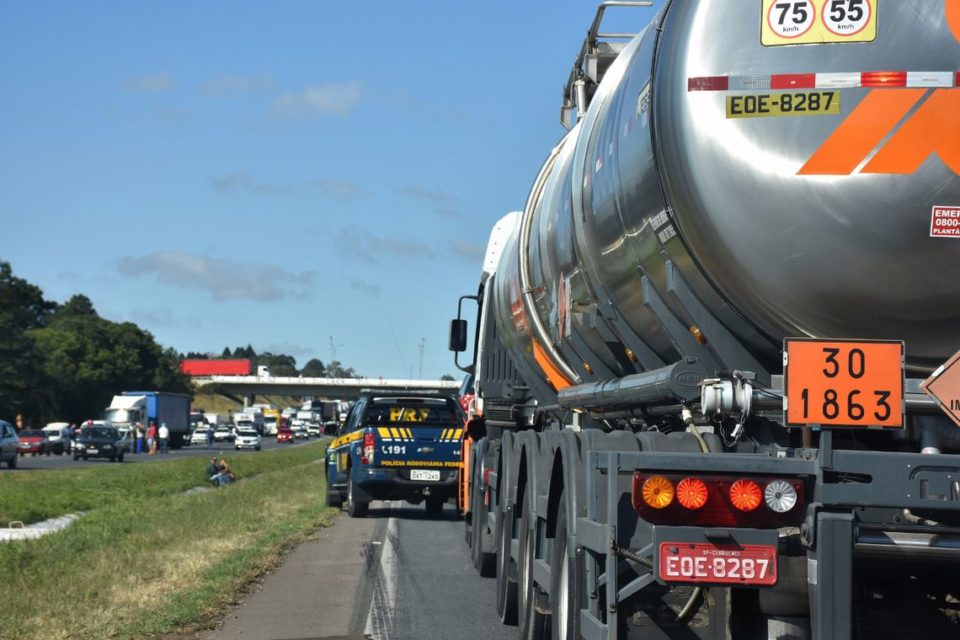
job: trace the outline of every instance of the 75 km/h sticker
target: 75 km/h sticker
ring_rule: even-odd
[[[841,112],[841,93],[837,91],[815,91],[811,92],[793,92],[739,95],[726,96],[726,114],[728,119],[768,117],[799,116],[838,114]]]
[[[786,425],[791,426],[806,426],[870,428],[902,428],[904,424],[903,408],[904,370],[904,343],[896,341],[825,341],[805,339],[786,339],[784,343],[784,361]]]
[[[764,46],[782,46],[786,45],[867,42],[875,40],[877,33],[877,19],[879,0],[762,0],[761,41]]]

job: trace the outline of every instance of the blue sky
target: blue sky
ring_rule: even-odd
[[[3,2],[0,16],[0,257],[56,301],[84,292],[105,318],[139,323],[165,345],[183,351],[215,351],[250,342],[257,350],[292,353],[301,367],[312,356],[329,362],[332,335],[338,359],[368,376],[418,377],[421,364],[418,345],[423,338],[422,376],[459,375],[446,348],[447,324],[459,295],[475,292],[489,229],[505,212],[521,208],[539,165],[563,132],[558,119],[562,86],[598,4],[590,1],[386,2],[91,2]],[[639,31],[653,13],[647,9],[611,12],[611,27]]]

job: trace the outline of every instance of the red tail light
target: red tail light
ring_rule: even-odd
[[[722,526],[768,528],[800,525],[805,513],[804,482],[801,478],[755,476],[693,475],[636,471],[633,478],[632,501],[634,508],[643,519],[652,524],[690,526]]]
[[[373,464],[375,455],[375,435],[371,432],[364,434],[360,460],[362,464]]]

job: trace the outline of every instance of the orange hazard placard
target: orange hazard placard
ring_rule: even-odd
[[[866,341],[787,339],[784,343],[784,382],[786,394],[786,422],[788,426],[818,425],[823,427],[900,428],[904,427],[904,343],[899,341]]]

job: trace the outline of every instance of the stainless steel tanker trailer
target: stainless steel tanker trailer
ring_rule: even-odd
[[[960,631],[960,430],[949,412],[960,412],[960,368],[952,358],[960,339],[960,0],[676,0],[665,2],[648,26],[630,39],[600,32],[603,12],[616,2],[601,5],[565,88],[562,115],[569,129],[536,176],[524,210],[502,218],[493,231],[477,295],[464,296],[451,330],[451,349],[462,352],[474,342],[474,357],[462,367],[476,377],[475,417],[470,424],[468,537],[477,569],[496,578],[500,621],[519,624],[522,638],[817,638],[958,638]],[[467,329],[468,298],[479,303],[475,326]]]

